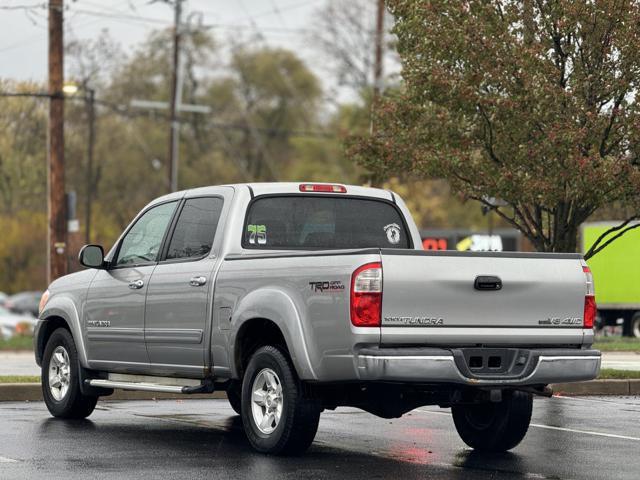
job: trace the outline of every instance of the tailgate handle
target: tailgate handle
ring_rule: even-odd
[[[502,290],[502,281],[499,277],[495,276],[477,276],[474,283],[474,289],[484,291],[493,290]]]

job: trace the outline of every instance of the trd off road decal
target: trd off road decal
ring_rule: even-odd
[[[326,291],[341,291],[345,289],[344,284],[340,281],[319,281],[315,282],[309,282],[310,287],[312,291],[322,293]]]
[[[384,226],[384,230],[387,236],[387,239],[390,244],[398,244],[400,241],[400,233],[401,231],[399,225],[395,223],[392,223]]]
[[[265,245],[267,242],[267,234],[266,225],[261,225],[251,224],[247,226],[247,230],[249,233],[249,243],[253,245]]]

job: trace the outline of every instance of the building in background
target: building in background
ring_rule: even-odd
[[[521,234],[518,230],[505,228],[503,229],[494,229],[491,234],[484,232],[475,232],[470,230],[458,229],[436,230],[438,229],[426,229],[420,231],[424,250],[446,250],[469,251],[532,251],[528,242],[524,242]]]

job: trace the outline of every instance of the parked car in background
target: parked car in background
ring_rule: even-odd
[[[39,312],[38,309],[40,300],[42,296],[42,291],[24,291],[11,296],[5,301],[4,307],[15,313],[29,313],[32,317],[37,317]]]
[[[6,301],[9,297],[6,293],[2,292],[0,292],[0,306],[2,306],[4,305]]]
[[[35,317],[28,313],[26,314],[17,314],[10,311],[4,307],[0,306],[0,338],[5,339],[9,339],[16,335],[28,335],[32,334],[35,325],[37,321]]]

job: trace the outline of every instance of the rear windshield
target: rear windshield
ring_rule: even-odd
[[[361,248],[410,248],[409,236],[399,211],[394,205],[382,201],[344,197],[308,196],[259,197],[250,206],[245,227],[243,244],[246,248],[281,249],[338,249]]]

